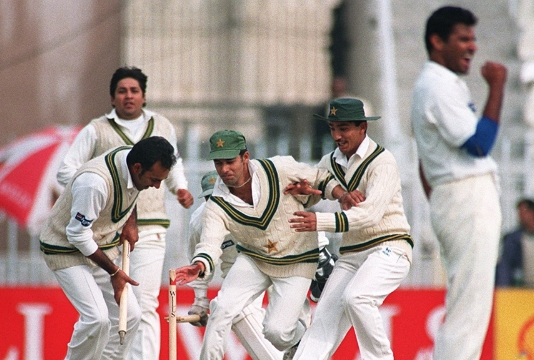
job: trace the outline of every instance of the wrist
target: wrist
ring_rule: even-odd
[[[120,267],[117,267],[117,268],[114,272],[109,274],[110,276],[111,277],[115,277],[113,276],[117,275],[120,270]]]
[[[200,261],[197,261],[193,264],[195,264],[198,270],[198,275],[200,278],[204,277],[206,268],[204,263]]]
[[[339,202],[341,203],[343,198],[347,195],[348,195],[348,192],[346,191],[338,198],[338,202]]]

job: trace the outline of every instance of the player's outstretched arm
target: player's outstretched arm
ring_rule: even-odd
[[[286,186],[284,190],[284,194],[287,195],[287,194],[294,195],[320,195],[323,193],[319,190],[315,189],[309,184],[308,180],[305,179],[299,182],[293,183],[292,183]]]
[[[205,269],[204,264],[198,261],[190,265],[186,266],[176,269],[176,281],[178,285],[183,285],[192,281],[196,279],[204,273]]]

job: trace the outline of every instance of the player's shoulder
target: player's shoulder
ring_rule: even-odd
[[[218,212],[220,209],[219,203],[224,200],[220,197],[209,196],[211,197],[204,203],[204,207],[202,211],[202,215],[204,215],[208,213],[213,211]]]
[[[373,169],[380,169],[380,167],[385,166],[389,168],[389,167],[393,167],[398,168],[398,165],[395,157],[392,152],[385,148],[383,148],[383,150],[377,154],[376,158],[372,161],[371,161],[369,165],[369,170],[374,171]]]
[[[266,161],[266,160],[271,162],[276,166],[290,166],[298,162],[290,155],[275,155],[277,156],[273,156],[266,159],[259,159],[262,161]]]
[[[205,208],[206,204],[206,202],[204,202],[199,205],[199,206],[191,215],[190,219],[196,218],[201,216]]]
[[[103,115],[92,119],[85,127],[96,124],[100,124],[102,123],[109,124],[109,120],[111,120],[105,115]]]

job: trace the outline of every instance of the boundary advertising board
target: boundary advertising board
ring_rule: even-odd
[[[0,289],[0,308],[2,312],[2,325],[0,329],[0,360],[58,360],[64,358],[68,341],[77,318],[76,312],[59,287],[7,287]],[[381,308],[381,314],[397,360],[424,360],[431,359],[432,346],[437,330],[443,319],[445,290],[441,289],[399,289],[388,297]],[[481,359],[483,360],[520,358],[525,359],[534,359],[531,343],[534,338],[534,291],[522,290],[496,290],[494,312]],[[177,325],[177,346],[179,359],[198,359],[204,329],[186,323]],[[337,360],[360,360],[355,333],[351,329],[332,359]],[[167,289],[161,288],[159,312],[162,320],[162,342],[160,359],[168,359],[168,326],[164,318],[167,314],[168,305],[167,301],[168,297]],[[177,315],[185,315],[193,301],[193,291],[186,287],[179,287],[177,291]],[[232,334],[229,340],[226,360],[246,360],[250,359],[236,337]],[[218,289],[212,287],[207,294],[210,298],[214,297]],[[467,308],[465,316],[470,316]]]

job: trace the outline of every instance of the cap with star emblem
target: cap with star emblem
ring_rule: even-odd
[[[210,138],[210,152],[208,156],[208,160],[223,159],[232,159],[239,155],[240,152],[247,149],[246,142],[245,138],[242,133],[232,130],[224,130],[214,133]]]
[[[329,104],[328,113],[326,117],[318,114],[314,114],[313,116],[322,120],[333,121],[363,121],[376,120],[380,118],[380,116],[365,117],[365,115],[363,102],[361,100],[354,98],[337,98],[339,99],[332,100]]]
[[[202,192],[198,197],[198,198],[202,198],[206,196],[210,196],[211,195],[213,191],[214,185],[219,174],[215,171],[211,171],[203,176],[201,180],[201,184]]]

